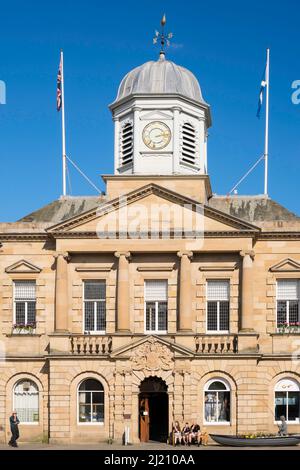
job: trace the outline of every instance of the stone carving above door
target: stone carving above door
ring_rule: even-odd
[[[132,352],[131,358],[132,365],[132,369],[139,370],[145,369],[148,370],[170,370],[173,366],[173,354],[170,349],[166,346],[158,342],[153,338],[151,338],[139,346]]]

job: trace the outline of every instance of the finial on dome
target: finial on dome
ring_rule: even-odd
[[[159,58],[159,60],[164,60],[165,58],[165,46],[170,46],[170,40],[173,36],[173,33],[165,33],[164,29],[166,22],[166,14],[164,14],[161,20],[161,32],[157,31],[156,29],[155,33],[155,37],[153,39],[153,44],[157,44],[159,39],[161,47]]]

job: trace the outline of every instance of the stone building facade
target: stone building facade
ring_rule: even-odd
[[[48,440],[59,443],[121,440],[126,426],[130,431],[130,441],[165,440],[173,422],[197,422],[209,432],[229,434],[266,431],[276,433],[278,416],[286,414],[290,432],[300,432],[299,298],[300,266],[300,219],[268,197],[260,196],[219,197],[212,194],[207,168],[207,129],[211,125],[210,108],[203,99],[198,81],[189,71],[169,61],[161,54],[158,62],[149,62],[129,73],[121,83],[116,101],[111,106],[115,127],[115,175],[103,175],[107,192],[99,197],[62,197],[17,222],[0,224],[0,440],[6,442],[9,436],[9,414],[16,408],[21,420],[22,440]]]

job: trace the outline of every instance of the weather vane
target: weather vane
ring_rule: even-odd
[[[173,36],[173,32],[167,33],[166,34],[164,29],[166,22],[166,15],[164,14],[161,20],[161,32],[160,32],[156,30],[155,32],[155,36],[153,39],[153,44],[157,44],[159,40],[161,47],[160,55],[161,54],[165,54],[165,46],[170,46],[170,40]]]

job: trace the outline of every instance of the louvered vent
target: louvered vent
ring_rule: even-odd
[[[182,126],[182,145],[181,160],[184,162],[191,164],[195,164],[196,152],[196,139],[195,130],[193,126],[189,123],[184,123]]]
[[[132,123],[128,123],[123,127],[122,134],[121,150],[122,154],[122,165],[125,165],[132,162],[133,158],[133,127]]]

